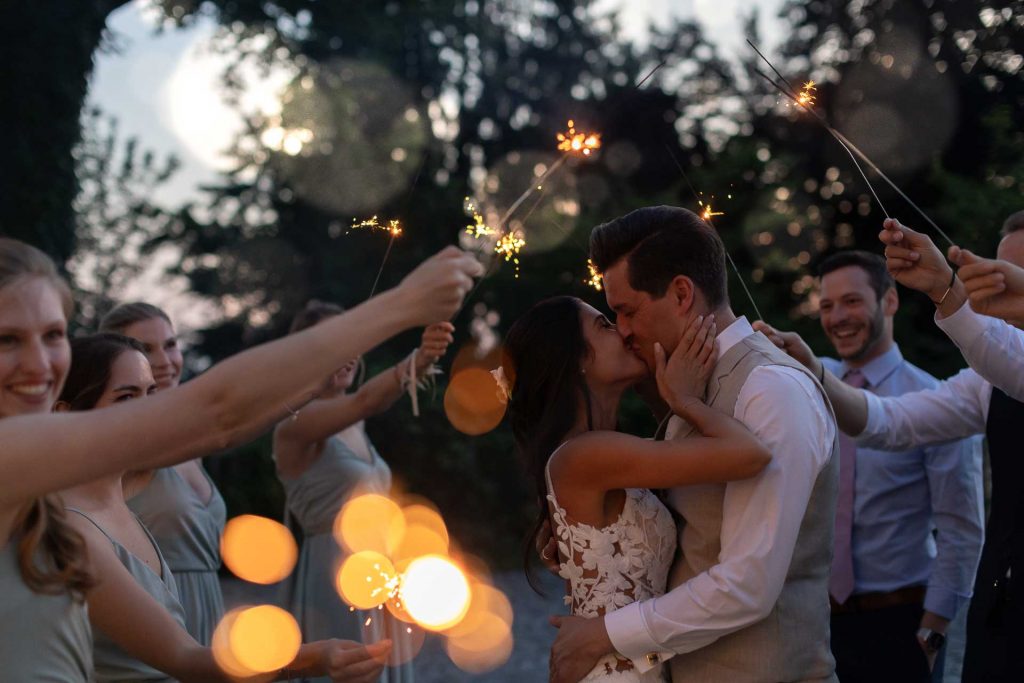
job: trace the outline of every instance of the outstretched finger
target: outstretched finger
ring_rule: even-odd
[[[969,293],[968,298],[972,304],[977,304],[986,303],[988,299],[1001,294],[1005,292],[1006,288],[1005,283],[973,291]]]
[[[967,280],[963,280],[966,289],[969,295],[975,292],[999,287],[1001,291],[1005,289],[1005,275],[1001,272],[996,272],[985,275],[978,276]]]
[[[655,372],[657,378],[661,378],[664,374],[666,367],[666,355],[664,349],[659,342],[654,342]]]
[[[960,266],[968,267],[974,264],[980,263],[986,261],[967,249],[963,249],[954,245],[949,248],[948,253],[949,260]]]
[[[698,359],[702,364],[706,363],[713,354],[715,347],[715,339],[717,328],[713,319],[712,318],[708,327],[704,343],[698,354]]]
[[[993,273],[1000,272],[1000,264],[996,261],[986,260],[960,267],[957,272],[957,276],[966,285],[970,281],[979,277],[988,275]]]
[[[676,350],[677,352],[688,353],[701,328],[705,316],[699,315],[690,322],[682,336]]]
[[[702,351],[706,343],[708,336],[709,327],[713,320],[710,316],[703,321],[687,351],[688,357],[698,357]]]

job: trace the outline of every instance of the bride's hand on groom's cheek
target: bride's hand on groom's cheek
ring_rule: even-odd
[[[702,399],[714,364],[715,349],[716,325],[713,314],[706,317],[698,316],[689,326],[671,356],[666,358],[665,350],[659,344],[655,343],[656,379],[661,396],[673,409],[693,398]]]

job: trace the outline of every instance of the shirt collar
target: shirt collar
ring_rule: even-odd
[[[716,341],[717,356],[716,360],[720,360],[726,352],[746,337],[754,334],[754,330],[748,321],[745,316],[740,316],[728,326],[717,334]]]
[[[876,387],[886,380],[903,362],[903,357],[896,343],[885,353],[869,362],[858,370],[863,374],[869,386]],[[852,368],[843,360],[840,366],[841,378],[845,376]]]

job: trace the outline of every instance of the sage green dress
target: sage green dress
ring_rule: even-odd
[[[209,646],[215,629],[224,613],[224,604],[217,572],[221,566],[220,543],[226,520],[226,510],[224,500],[204,468],[200,467],[210,484],[212,492],[209,501],[203,501],[192,486],[172,467],[156,470],[147,487],[126,502],[151,533],[172,572],[185,615],[186,630],[202,645]]]
[[[287,517],[300,528],[304,537],[296,568],[285,587],[285,602],[299,623],[305,643],[334,637],[371,643],[388,637],[404,665],[397,667],[387,667],[379,680],[388,683],[410,683],[413,679],[412,653],[413,638],[408,631],[409,625],[393,618],[387,610],[352,611],[337,593],[335,576],[346,556],[332,533],[335,518],[346,501],[354,494],[389,494],[391,486],[391,469],[370,444],[372,463],[358,456],[337,435],[326,440],[322,454],[304,473],[292,479],[280,478],[286,493]],[[318,683],[329,679],[317,678]]]
[[[77,601],[68,593],[53,595],[35,593],[23,582],[18,564],[16,542],[10,540],[0,551],[0,680],[22,683],[85,683],[92,680],[93,668],[93,639],[86,606],[83,602]]]
[[[68,511],[81,515],[103,533],[110,541],[120,561],[137,582],[184,627],[185,623],[184,611],[179,601],[173,576],[154,539],[140,522],[140,526],[153,544],[160,561],[160,576],[153,572],[151,568],[113,538],[99,525],[85,513],[75,508],[67,507]],[[173,683],[174,679],[128,654],[101,631],[95,630],[93,652],[96,683],[150,682]]]

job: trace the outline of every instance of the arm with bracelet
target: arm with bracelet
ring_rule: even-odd
[[[326,379],[321,396],[311,401],[300,409],[291,411],[291,417],[280,422],[274,432],[274,451],[279,471],[286,476],[296,476],[306,469],[319,452],[319,445],[328,438],[370,417],[380,414],[389,408],[431,371],[434,362],[443,355],[452,341],[453,325],[443,321],[425,328],[420,346],[391,369],[378,374],[352,393],[346,393],[344,383],[350,382],[355,366],[355,360],[337,373]]]
[[[889,219],[879,237],[886,245],[887,266],[899,283],[927,294],[936,306],[935,322],[957,346],[973,370],[1014,399],[1024,400],[1024,332],[999,318],[978,314],[976,307],[996,315],[1013,304],[1024,292],[1014,292],[1018,269],[1007,263],[1005,268],[997,268],[999,262],[986,263],[969,252],[952,246],[949,255],[963,268],[961,278],[928,237]],[[990,310],[975,301],[991,301],[995,295],[1010,305]]]

